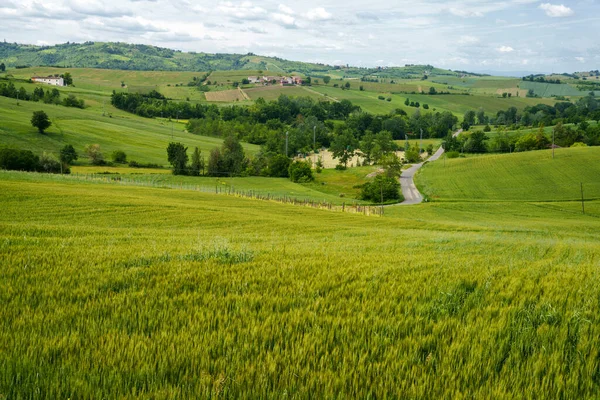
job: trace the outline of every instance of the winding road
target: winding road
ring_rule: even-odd
[[[403,171],[400,178],[401,187],[402,193],[405,199],[402,203],[398,203],[398,205],[412,205],[421,203],[423,201],[423,197],[414,184],[414,176],[419,169],[423,166],[425,162],[432,162],[438,160],[443,155],[444,151],[443,147],[441,147],[427,160],[419,164],[415,164],[408,169]],[[457,131],[453,135],[453,137],[457,137],[462,131],[462,129]]]

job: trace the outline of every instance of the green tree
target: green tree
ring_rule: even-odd
[[[115,150],[111,155],[113,162],[118,163],[124,164],[127,163],[127,156],[125,152],[121,150]]]
[[[402,170],[402,162],[396,153],[389,153],[382,158],[380,162],[382,167],[384,171],[385,176],[393,178],[397,178],[400,177]]]
[[[347,164],[350,159],[354,156],[358,143],[356,139],[350,130],[346,130],[334,137],[330,149],[332,153],[334,158],[339,159],[340,165],[344,164],[343,165],[343,169],[347,168]]]
[[[350,82],[346,82],[344,86],[346,89],[350,89],[351,85]]]
[[[331,79],[331,77],[329,76],[324,76],[323,78],[323,82],[327,85],[328,85]]]
[[[465,152],[472,153],[485,153],[487,150],[485,143],[487,137],[483,131],[479,130],[472,133],[467,140],[464,147]]]
[[[300,183],[313,181],[314,179],[312,172],[311,166],[309,162],[296,161],[289,165],[288,173],[291,181],[296,182],[300,182]]]
[[[289,169],[291,161],[288,157],[282,154],[277,154],[270,158],[268,162],[268,172],[269,176],[274,177],[289,177]]]
[[[201,154],[201,152],[198,147],[195,147],[192,157],[189,174],[193,176],[199,176],[204,174],[204,159]]]
[[[170,142],[167,149],[168,161],[172,166],[174,175],[185,175],[187,171],[186,168],[187,162],[188,162],[187,147],[180,143]]]
[[[73,84],[73,80],[72,76],[69,72],[65,72],[62,76],[64,81],[65,86],[70,86]]]
[[[221,152],[223,160],[224,171],[231,173],[229,174],[239,175],[245,168],[245,162],[246,160],[243,148],[236,136],[232,134],[224,138]]]
[[[436,91],[435,87],[430,87],[429,90],[429,94],[432,95],[438,94],[437,93],[437,89]]]
[[[51,126],[51,122],[49,119],[48,115],[43,111],[34,111],[31,119],[31,123],[33,127],[37,128],[39,132],[43,134],[45,130]]]
[[[406,98],[404,103],[407,107],[408,106],[410,105],[410,101],[409,98]]]
[[[396,200],[400,199],[400,185],[397,178],[384,175],[377,175],[373,181],[362,185],[360,196],[362,200],[370,201],[378,203],[383,203],[392,200]]]
[[[4,63],[0,63],[0,72],[5,72],[6,68],[5,64]]]
[[[65,164],[70,165],[74,161],[78,159],[78,155],[75,149],[72,145],[68,144],[63,147],[60,151],[60,161]]]

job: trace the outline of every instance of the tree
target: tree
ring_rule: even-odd
[[[65,164],[70,165],[74,161],[78,159],[78,155],[75,149],[72,145],[68,144],[63,147],[60,151],[60,161]]]
[[[201,155],[201,152],[198,147],[195,147],[192,157],[189,174],[193,176],[199,176],[204,174],[204,159]]]
[[[39,167],[42,172],[53,173],[60,173],[63,169],[63,167],[59,161],[51,154],[44,152],[41,157],[40,155],[39,162]],[[65,173],[69,173],[70,172],[67,166]]]
[[[357,147],[357,140],[353,135],[350,130],[345,130],[344,132],[334,137],[330,149],[333,155],[333,157],[339,159],[340,165],[343,164],[343,169],[347,168],[347,164],[350,159],[355,155],[355,151]]]
[[[360,195],[361,199],[378,203],[383,203],[390,200],[396,200],[400,199],[400,192],[399,194],[400,185],[397,178],[383,175],[377,175],[373,181],[362,185]]]
[[[398,156],[394,153],[390,153],[381,158],[380,162],[382,167],[384,171],[385,176],[393,178],[397,178],[400,177],[402,170],[402,162]]]
[[[69,72],[65,72],[62,76],[64,81],[65,86],[69,86],[73,84],[73,80],[72,76]]]
[[[85,146],[84,150],[90,159],[93,165],[101,165],[105,164],[104,158],[100,148],[100,144],[91,144],[93,145],[89,145]]]
[[[211,176],[217,176],[222,173],[223,169],[221,152],[219,148],[215,148],[211,150],[208,162],[207,173]]]
[[[187,171],[186,170],[186,166],[188,161],[187,148],[182,144],[178,142],[171,142],[168,146],[167,151],[168,157],[168,161],[173,167],[173,175],[185,175]]]
[[[328,85],[331,79],[331,77],[329,76],[324,76],[323,78],[323,82],[327,85]]]
[[[31,121],[32,126],[37,128],[39,132],[43,134],[45,130],[51,126],[51,122],[49,119],[47,114],[43,111],[34,111],[33,114]]]
[[[434,95],[437,94],[437,89],[436,91],[435,87],[430,87],[429,92],[430,95]]]
[[[479,129],[471,134],[466,142],[464,147],[466,152],[473,153],[485,153],[487,150],[485,143],[485,141],[487,138],[484,132]]]
[[[111,155],[113,162],[118,163],[124,164],[127,163],[127,156],[125,152],[120,150],[115,150]]]
[[[0,63],[0,72],[5,72],[6,68],[5,64],[4,63]]]
[[[410,105],[410,101],[409,98],[406,98],[404,103],[407,107],[408,106]]]
[[[346,82],[344,86],[346,89],[350,89],[351,85],[350,86],[350,82]]]
[[[300,182],[300,183],[313,181],[314,179],[312,172],[310,162],[296,161],[289,165],[288,171],[290,180],[294,182]]]
[[[245,168],[245,162],[246,160],[243,148],[236,136],[232,135],[228,135],[223,141],[222,150],[222,154],[224,171],[231,173],[229,174],[239,175]]]
[[[268,164],[268,172],[269,176],[274,177],[289,177],[289,169],[291,161],[288,157],[282,154],[277,154],[269,159]]]

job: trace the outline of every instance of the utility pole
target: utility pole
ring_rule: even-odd
[[[286,131],[286,158],[288,155],[288,139],[289,131]]]
[[[582,211],[582,214],[585,214],[584,203],[584,199],[583,184],[584,183],[580,182],[581,194]]]
[[[423,146],[422,142],[423,138],[422,139],[423,134],[423,131],[421,127],[420,130],[420,153],[424,152],[423,151]]]
[[[316,124],[313,128],[313,151],[316,151]]]
[[[553,128],[552,143],[552,157],[554,160],[555,150],[555,132]]]

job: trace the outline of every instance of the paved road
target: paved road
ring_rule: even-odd
[[[419,169],[423,166],[424,162],[417,164],[415,164],[410,168],[402,172],[400,179],[402,193],[405,199],[403,202],[397,205],[412,205],[421,203],[423,201],[423,197],[414,184],[414,176]],[[428,160],[429,163],[437,160],[444,154],[444,150],[441,146]],[[459,130],[453,134],[454,137],[458,136],[463,130]]]

